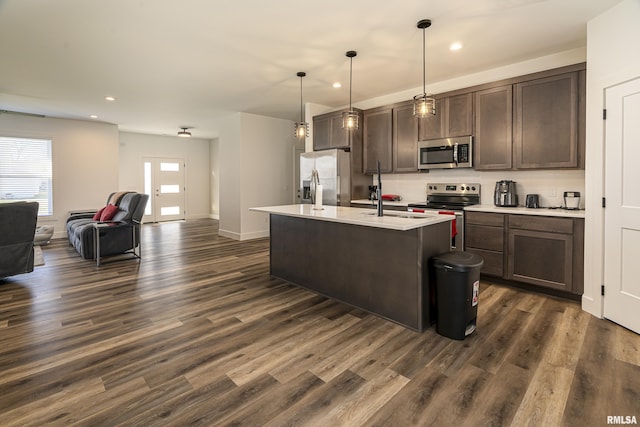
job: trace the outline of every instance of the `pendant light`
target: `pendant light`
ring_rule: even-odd
[[[192,136],[190,132],[186,129],[190,129],[186,127],[181,127],[182,130],[178,132],[178,137],[184,137],[188,138]]]
[[[342,125],[343,129],[354,130],[358,130],[358,121],[359,117],[357,112],[352,109],[352,65],[353,57],[357,56],[357,51],[347,51],[346,55],[350,60],[350,72],[349,95],[349,109],[347,112],[343,112],[343,121]]]
[[[306,76],[306,72],[298,72],[297,75],[300,79],[300,121],[295,123],[295,136],[299,139],[303,139],[309,136],[309,124],[304,121],[303,110],[302,84],[302,78]]]
[[[426,46],[425,39],[426,41],[425,30],[431,26],[431,19],[422,19],[417,24],[417,28],[423,29],[423,93],[419,95],[414,96],[414,107],[413,112],[415,117],[422,118],[436,114],[436,110],[435,99],[432,97],[427,95],[426,90]]]

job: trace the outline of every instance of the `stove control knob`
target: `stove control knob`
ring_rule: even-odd
[[[470,187],[468,186],[467,185],[466,190],[470,190]]]
[[[475,188],[477,187],[473,186],[470,188],[474,191],[477,189]]]
[[[433,189],[436,190],[437,190],[437,186],[433,186]]]

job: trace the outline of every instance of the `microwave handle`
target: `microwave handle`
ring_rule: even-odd
[[[456,143],[454,144],[453,155],[453,160],[457,167],[458,163],[458,143]]]

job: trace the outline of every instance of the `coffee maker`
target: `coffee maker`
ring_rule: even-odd
[[[518,206],[518,197],[516,191],[516,182],[509,180],[504,180],[496,182],[494,197],[494,202],[495,206],[508,207],[513,207]]]
[[[377,200],[377,186],[375,185],[370,185],[368,186],[369,194],[369,200]]]
[[[570,210],[575,210],[579,209],[580,203],[580,192],[574,191],[565,191],[563,195],[564,203],[564,208]]]

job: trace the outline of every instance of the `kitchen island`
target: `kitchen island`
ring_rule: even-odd
[[[445,215],[415,214],[404,212],[385,212],[385,216],[379,217],[369,209],[329,206],[317,211],[312,205],[288,205],[255,208],[251,211],[265,212],[270,215],[270,269],[273,276],[377,315],[420,332],[428,328],[433,317],[434,291],[428,260],[433,256],[450,251],[451,217]]]

